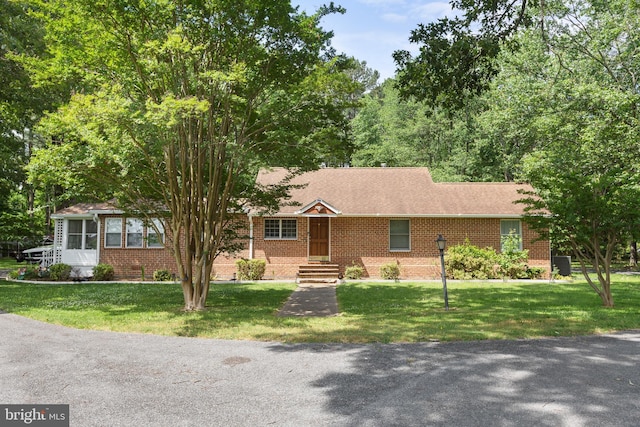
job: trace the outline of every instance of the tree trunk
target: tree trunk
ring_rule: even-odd
[[[637,241],[632,241],[630,244],[630,260],[629,264],[633,267],[637,267],[638,263]]]

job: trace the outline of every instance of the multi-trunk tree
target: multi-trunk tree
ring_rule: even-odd
[[[208,0],[194,1],[164,0],[121,2],[94,0],[57,0],[34,2],[34,11],[46,24],[48,46],[51,58],[37,63],[33,70],[39,79],[80,78],[83,90],[76,92],[69,103],[44,121],[41,129],[53,139],[48,149],[38,152],[30,168],[34,182],[56,177],[80,194],[104,197],[112,193],[121,207],[147,219],[164,218],[182,285],[185,310],[205,309],[214,258],[222,251],[234,249],[238,234],[232,220],[248,203],[256,207],[274,207],[286,188],[255,188],[254,177],[259,167],[273,165],[306,169],[318,166],[325,156],[346,157],[347,120],[344,110],[353,105],[348,96],[358,88],[343,70],[353,63],[332,53],[329,34],[318,27],[321,16],[340,10],[324,7],[311,17],[278,0]]]

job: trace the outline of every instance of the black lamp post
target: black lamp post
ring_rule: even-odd
[[[440,252],[441,266],[441,271],[443,287],[445,307],[445,310],[448,311],[449,310],[448,301],[448,295],[447,291],[446,278],[444,258],[444,250],[446,246],[446,240],[440,233],[435,241]]]

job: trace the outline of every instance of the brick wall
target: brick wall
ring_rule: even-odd
[[[389,251],[389,218],[371,217],[337,217],[331,218],[330,229],[330,249],[331,263],[339,264],[342,272],[347,267],[354,264],[364,266],[366,277],[379,278],[380,265],[395,261],[400,267],[402,278],[413,278],[434,279],[440,277],[440,266],[439,253],[435,241],[439,233],[447,239],[447,246],[462,244],[468,239],[472,244],[482,247],[500,248],[500,218],[414,218],[410,219],[410,239],[411,243],[409,251]],[[298,265],[307,264],[307,236],[308,218],[298,218],[298,238],[294,240],[265,240],[263,232],[264,218],[254,218],[254,257],[267,260],[267,277],[295,277]],[[549,273],[550,257],[550,247],[547,241],[534,242],[538,234],[528,228],[524,221],[522,225],[523,239],[523,248],[529,250],[529,265],[543,267]]]
[[[330,249],[331,263],[339,264],[341,271],[353,264],[364,266],[366,277],[379,278],[379,269],[382,264],[395,261],[400,267],[402,278],[435,279],[440,277],[439,253],[434,242],[439,233],[447,239],[447,246],[462,244],[467,239],[476,246],[500,248],[500,219],[495,218],[410,218],[410,251],[389,251],[389,218],[371,217],[337,217],[330,219]],[[265,279],[294,279],[299,266],[308,263],[308,217],[297,218],[298,229],[297,238],[289,240],[264,239],[264,218],[254,217],[254,249],[253,258],[267,260]],[[101,239],[101,262],[112,264],[119,278],[139,278],[144,267],[146,278],[151,278],[155,270],[164,269],[177,272],[174,259],[169,250],[158,248],[125,248],[124,241],[121,248],[104,248],[104,234]],[[538,235],[522,222],[523,248],[529,250],[529,265],[544,267],[549,274],[550,258],[549,241],[533,242]],[[220,279],[231,279],[236,271],[235,260],[239,258],[250,258],[248,247],[234,258],[219,256],[214,265],[214,275]],[[105,230],[103,217],[101,230]]]

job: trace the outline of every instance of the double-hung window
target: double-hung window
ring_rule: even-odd
[[[410,251],[410,221],[407,219],[403,219],[399,220],[390,220],[389,225],[389,245],[390,251]]]
[[[143,247],[143,223],[141,219],[128,218],[126,221],[126,247],[131,248],[139,248]]]
[[[122,218],[106,218],[105,223],[105,247],[114,247],[114,248],[122,246]]]
[[[521,220],[501,220],[500,224],[501,242],[501,251],[505,251],[505,243],[510,239],[517,239],[518,243],[518,249],[522,251],[522,237]]]
[[[293,240],[297,239],[297,219],[265,219],[264,228],[264,235],[265,239],[274,239]]]
[[[82,250],[82,249],[89,250],[95,250],[97,247],[97,223],[90,219],[82,220],[84,219],[78,219],[76,220],[68,220],[67,227],[67,249]]]
[[[147,247],[163,247],[165,238],[164,237],[164,227],[162,221],[158,219],[153,219],[153,224],[148,225],[147,230]]]

